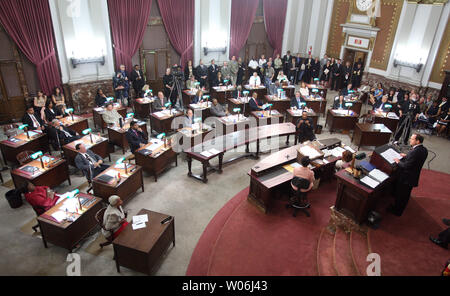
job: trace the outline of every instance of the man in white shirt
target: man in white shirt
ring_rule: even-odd
[[[257,73],[258,72],[254,72],[252,77],[251,77],[249,81],[249,85],[253,87],[259,87],[261,84],[261,80]]]
[[[25,115],[22,119],[22,123],[28,125],[28,129],[31,130],[37,130],[44,131],[45,129],[44,123],[40,117],[39,116],[35,116],[33,106],[29,106],[26,111]]]
[[[253,57],[250,61],[248,67],[249,65],[250,75],[253,75],[253,72],[256,72],[258,68],[259,65],[255,58]]]

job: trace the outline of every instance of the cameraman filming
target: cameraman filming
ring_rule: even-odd
[[[122,105],[126,106],[128,105],[129,87],[129,82],[128,75],[125,69],[125,65],[120,65],[120,70],[116,72],[115,76],[113,79],[113,84],[115,92],[116,99],[121,101]]]
[[[181,91],[183,88],[184,77],[184,73],[182,72],[181,67],[175,64],[172,68],[167,68],[165,77],[163,77],[164,91],[165,96],[170,99],[170,101],[175,108],[177,100],[181,100]]]
[[[417,121],[420,112],[420,108],[418,103],[416,94],[411,94],[409,100],[405,101],[400,107],[399,113],[400,119],[399,123],[399,127],[395,136],[395,141],[399,141],[399,140],[405,132],[406,128],[406,133],[403,141],[406,146],[411,133],[411,129],[414,122]]]

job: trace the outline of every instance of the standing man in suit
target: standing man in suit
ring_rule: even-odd
[[[351,80],[353,85],[356,89],[360,87],[363,73],[362,64],[360,63],[356,63],[353,68],[352,78]]]
[[[199,65],[196,69],[197,80],[200,82],[200,86],[201,88],[205,87],[207,78],[208,78],[208,71],[207,67],[203,64],[203,60],[200,60]]]
[[[340,58],[339,60],[338,58],[336,65],[335,63],[332,67],[332,75],[331,90],[334,90],[339,91],[340,86],[341,82],[342,67]]]
[[[289,63],[290,64],[292,60],[291,51],[287,51],[287,54],[282,58],[283,66],[283,71],[287,74],[289,69],[290,67]]]
[[[166,98],[165,97],[163,92],[161,91],[159,91],[157,97],[153,103],[153,112],[158,112],[162,111],[166,109],[165,105],[168,103],[168,99]]]
[[[238,69],[236,85],[238,86],[242,85],[245,73],[246,70],[245,65],[242,60],[242,58],[239,58],[238,61]]]
[[[352,70],[351,64],[348,60],[343,68],[342,73],[342,79],[341,88],[346,88],[349,83],[351,82]]]
[[[126,138],[129,144],[130,148],[132,154],[134,154],[136,150],[144,146],[148,143],[148,138],[143,131],[139,126],[137,121],[133,121],[130,125],[130,129],[126,132]]]
[[[326,65],[328,61],[328,57],[326,53],[323,58],[320,61],[320,67],[319,74],[319,78],[321,78],[324,70],[324,66]]]
[[[230,72],[232,85],[235,86],[237,81],[237,76],[239,69],[239,65],[237,61],[235,56],[232,56],[232,58],[230,62]]]
[[[407,154],[401,154],[402,160],[394,159],[398,166],[398,177],[395,186],[395,200],[394,204],[388,207],[387,211],[397,216],[401,216],[406,207],[409,200],[412,189],[418,186],[421,170],[428,156],[428,150],[423,145],[424,137],[418,134],[413,134],[410,138],[409,143],[412,147],[412,150]]]
[[[77,168],[81,170],[86,177],[91,175],[91,179],[95,178],[98,175],[104,171],[109,167],[103,164],[103,161],[101,157],[90,150],[87,150],[84,144],[80,143],[75,146],[75,149],[79,152],[75,158],[75,164]]]
[[[223,65],[220,71],[222,74],[222,78],[225,80],[231,80],[231,69],[227,61],[223,62]]]
[[[140,98],[141,96],[142,88],[144,87],[145,83],[145,78],[141,69],[139,65],[135,65],[134,68],[134,70],[132,71],[130,76],[135,93],[136,98]]]
[[[34,107],[32,106],[28,106],[25,114],[23,118],[22,117],[22,122],[23,124],[27,124],[29,130],[37,130],[44,131],[45,128],[44,123],[40,116],[36,116],[34,112]]]
[[[218,66],[215,63],[215,59],[211,60],[211,64],[208,68],[208,79],[210,88],[213,87],[214,83],[215,80],[216,82],[218,72],[219,72]]]

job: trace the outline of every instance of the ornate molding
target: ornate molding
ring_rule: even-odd
[[[449,1],[447,0],[409,0],[406,2],[410,3],[419,4],[423,4],[440,5],[444,5]]]
[[[449,61],[450,49],[450,22],[447,20],[447,25],[438,50],[435,60],[430,78],[430,81],[441,84],[444,82],[445,76],[445,71],[450,69]]]
[[[341,39],[345,41],[345,34],[342,29],[341,24],[339,20],[345,13],[346,18],[350,7],[350,0],[336,0],[332,15],[327,46],[327,54],[332,57],[340,57],[340,50],[342,45]],[[347,11],[345,11],[345,4],[349,7]]]

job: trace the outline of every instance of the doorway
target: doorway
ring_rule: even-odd
[[[361,61],[362,63],[362,69],[364,69],[366,64],[366,61],[368,54],[367,52],[361,51],[356,50],[348,48],[345,48],[344,51],[343,60],[343,64],[344,64],[348,61],[350,62],[352,67],[357,62]]]

